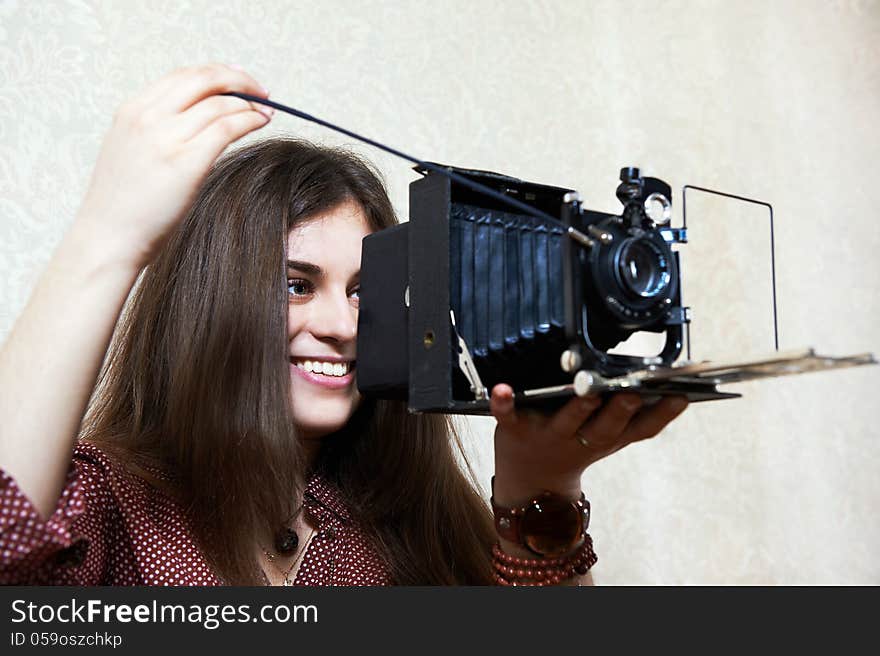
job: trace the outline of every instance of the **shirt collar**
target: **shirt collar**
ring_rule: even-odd
[[[313,516],[322,524],[333,515],[343,522],[348,522],[351,518],[350,512],[343,500],[342,495],[338,488],[327,481],[321,475],[316,473],[311,476],[304,492],[304,500],[309,512]]]

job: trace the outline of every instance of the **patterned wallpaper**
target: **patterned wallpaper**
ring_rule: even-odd
[[[810,345],[833,355],[880,350],[880,235],[875,198],[880,148],[880,4],[877,0],[677,1],[595,1],[280,1],[0,0],[0,338],[6,335],[79,204],[102,136],[118,103],[176,66],[215,60],[244,65],[282,101],[433,161],[493,170],[580,190],[590,208],[613,212],[618,168],[633,164],[671,183],[675,190],[692,183],[770,201],[775,205],[780,338],[783,349]],[[741,400],[696,405],[657,439],[625,450],[587,470],[583,481],[594,510],[592,531],[600,558],[593,575],[602,584],[880,584],[880,530],[873,503],[880,502],[880,433],[876,425],[880,366],[740,385]],[[766,311],[747,299],[736,281],[765,263],[766,246],[752,240],[763,219],[708,211],[688,218],[700,240],[685,247],[709,249],[716,265],[684,272],[694,298],[704,299],[694,321],[733,353],[749,354],[755,329],[767,330]],[[407,185],[415,178],[406,163],[358,145],[386,173],[393,201],[404,219],[407,213]],[[491,474],[491,419],[463,420],[470,453],[486,485]],[[268,128],[334,144],[349,140],[283,115]]]

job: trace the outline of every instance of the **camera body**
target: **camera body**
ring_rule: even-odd
[[[670,366],[681,352],[686,310],[681,304],[679,259],[671,245],[687,241],[683,230],[671,228],[671,188],[662,180],[641,176],[637,168],[622,168],[617,193],[624,209],[617,215],[587,210],[574,190],[532,183],[491,172],[449,168],[454,172],[537,209],[536,216],[528,215],[430,170],[410,185],[410,222],[365,237],[363,244],[357,368],[358,385],[363,394],[407,400],[411,410],[482,414],[488,411],[488,390],[498,382],[512,384],[520,402],[539,404],[570,395],[577,372],[589,372],[590,380],[621,377],[647,367]],[[613,354],[608,351],[639,330],[667,334],[662,352],[645,357]],[[554,222],[540,216],[560,217]]]

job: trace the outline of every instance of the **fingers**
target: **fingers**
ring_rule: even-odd
[[[571,399],[542,425],[542,431],[548,435],[569,437],[579,432],[591,443],[595,442],[596,446],[615,446],[619,448],[628,443],[648,438],[657,434],[686,408],[688,403],[686,398],[679,396],[665,398],[649,409],[639,412],[642,407],[642,401],[640,395],[629,393],[617,393],[596,413],[602,402],[598,396],[592,396]],[[502,429],[515,430],[523,420],[515,407],[512,387],[500,383],[493,388],[490,400],[490,410]]]
[[[172,119],[170,129],[179,141],[186,141],[191,139],[220,117],[244,111],[255,110],[270,118],[275,111],[271,108],[267,107],[238,98],[226,96],[215,95],[202,100]]]
[[[580,427],[601,404],[601,399],[595,396],[573,398],[546,420],[542,417],[534,418],[548,435],[569,437]],[[524,421],[529,424],[527,413],[518,413],[515,407],[513,389],[507,384],[497,384],[492,390],[490,401],[490,410],[502,429],[512,429]]]
[[[619,437],[627,428],[630,421],[642,405],[641,399],[638,395],[629,393],[617,393],[604,406],[600,412],[591,419],[580,431],[587,436],[591,443],[595,440],[600,444],[619,441]]]
[[[251,110],[245,110],[221,116],[215,120],[188,142],[195,147],[189,151],[198,160],[197,165],[207,167],[218,157],[228,145],[247,134],[265,125],[269,119],[265,114]]]
[[[214,63],[195,67],[181,68],[164,77],[146,90],[138,100],[142,107],[159,113],[174,114],[184,111],[201,100],[210,96],[231,91],[240,92],[262,97],[268,97],[268,91],[245,71],[222,64]]]
[[[509,385],[503,384],[497,384],[491,389],[490,404],[490,412],[496,419],[499,426],[503,429],[508,429],[514,426],[517,422],[517,416],[514,401],[514,394],[513,390]]]
[[[688,405],[688,398],[681,396],[674,396],[664,398],[651,408],[635,416],[627,427],[622,437],[627,443],[646,439],[654,436],[661,432],[667,425],[684,411]]]
[[[584,424],[601,404],[601,399],[595,395],[590,395],[585,397],[576,397],[570,400],[550,418],[547,428],[551,434],[568,438]]]

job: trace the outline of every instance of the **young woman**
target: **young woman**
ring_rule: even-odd
[[[361,238],[397,221],[382,184],[372,167],[352,154],[285,138],[257,142],[217,159],[228,145],[269,122],[272,110],[221,94],[232,90],[267,98],[268,92],[240,68],[216,64],[174,71],[121,107],[107,136],[82,206],[0,353],[0,582],[22,584],[365,584],[587,584],[595,557],[585,528],[580,479],[585,467],[634,441],[654,436],[687,405],[677,397],[641,410],[638,396],[619,394],[603,406],[597,398],[574,399],[549,418],[516,410],[510,386],[496,385],[490,407],[497,420],[493,490],[496,520],[459,464],[460,446],[446,416],[408,414],[403,403],[361,399],[354,380]],[[535,535],[517,510],[538,498],[547,510]]]

